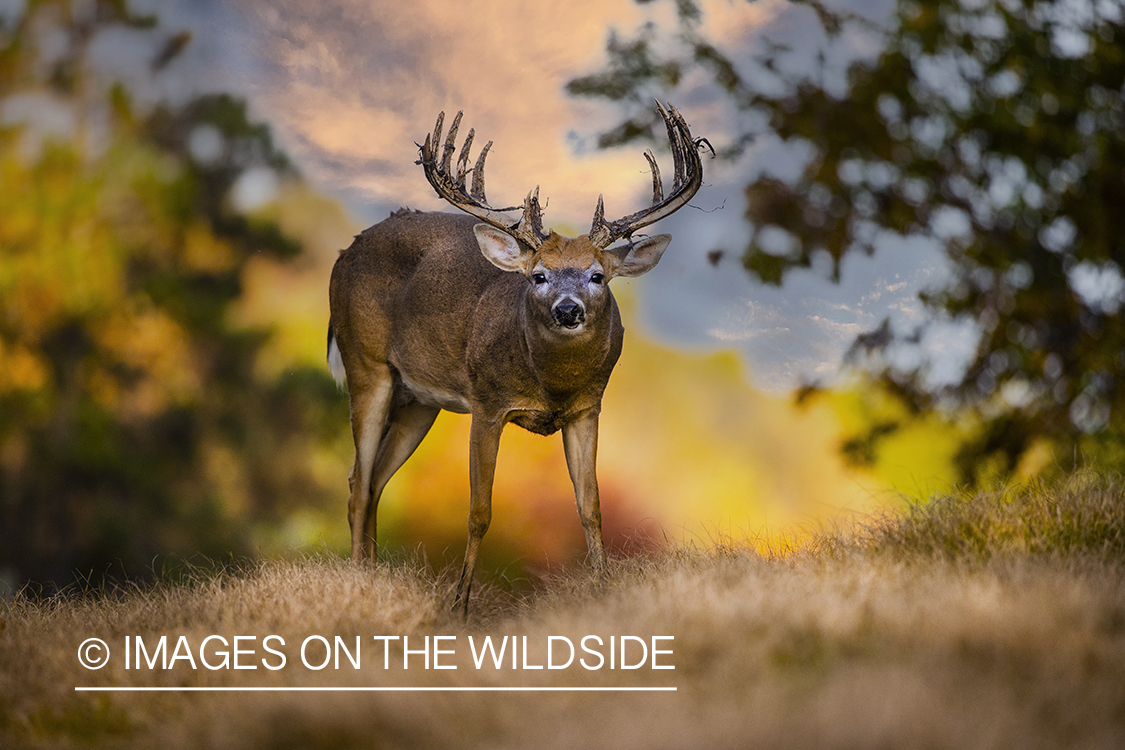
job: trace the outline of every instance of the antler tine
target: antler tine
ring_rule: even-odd
[[[674,159],[674,169],[673,192],[689,179],[689,167],[690,153],[693,149],[690,133],[685,137],[687,126],[675,107],[669,104],[666,112],[662,112],[666,123]]]
[[[468,165],[470,149],[475,135],[475,130],[471,127],[469,132],[457,161],[457,165],[455,183],[459,188],[463,188]]]
[[[473,169],[470,195],[482,204],[486,204],[484,172],[485,161],[493,142],[489,141],[482,150]]]
[[[658,111],[665,123],[670,147],[673,157],[674,164],[673,183],[673,193],[679,188],[683,181],[684,155],[675,121],[668,111],[657,100],[656,105]]]
[[[692,138],[687,123],[672,104],[666,109],[657,101],[657,110],[666,124],[674,165],[674,175],[672,191],[668,197],[664,197],[657,163],[649,150],[644,153],[653,174],[653,203],[650,207],[609,223],[604,219],[604,205],[600,195],[589,236],[590,241],[597,246],[603,248],[620,238],[627,237],[637,230],[671,214],[688,203],[702,184],[702,164],[696,143]]]
[[[441,138],[445,114],[442,110],[438,115],[433,133],[432,143],[431,148],[437,148],[439,143],[441,143]],[[429,136],[427,136],[427,145],[431,145],[431,142]],[[427,158],[431,158],[429,155]]]
[[[419,163],[423,166],[426,177],[439,196],[454,206],[510,234],[537,249],[547,237],[542,228],[542,212],[538,196],[538,185],[524,200],[523,215],[519,221],[513,222],[504,213],[519,208],[513,207],[498,209],[489,206],[485,197],[484,169],[486,157],[492,145],[491,140],[485,145],[474,166],[471,189],[466,193],[465,181],[475,131],[471,128],[457,160],[455,170],[451,170],[452,157],[456,150],[456,138],[462,118],[461,111],[456,115],[445,138],[440,159],[437,154],[438,144],[442,142],[444,111],[438,117],[433,134],[426,137],[425,143],[421,146]]]
[[[598,202],[595,211],[590,231],[588,235],[589,239],[596,247],[603,248],[608,247],[616,238],[613,234],[612,229],[605,220],[604,215],[604,204],[603,195],[599,194]]]
[[[514,231],[517,238],[527,240],[523,235],[529,231],[535,236],[542,236],[542,212],[539,200],[539,186],[537,185],[534,190],[529,192],[525,200],[522,218]]]
[[[452,156],[456,149],[456,136],[463,116],[463,112],[459,111],[455,117],[451,125],[444,145],[441,164],[439,172],[448,176],[450,169]]]
[[[646,149],[644,155],[649,164],[652,175],[653,185],[653,205],[659,204],[663,199],[663,194],[662,183],[658,165],[650,149]]]
[[[689,178],[686,172],[689,154],[694,154],[698,161],[698,146],[695,141],[691,136],[686,122],[682,116],[674,106],[669,105],[670,113],[676,122],[680,139],[679,143],[681,152],[684,156],[683,164],[685,168],[684,182]]]

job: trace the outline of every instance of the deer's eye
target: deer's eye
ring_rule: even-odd
[[[599,284],[599,285],[603,283],[605,279],[604,275],[600,273],[595,273],[591,275],[590,281],[595,284]]]
[[[534,273],[532,276],[532,281],[537,285],[546,283],[548,278],[542,273]]]

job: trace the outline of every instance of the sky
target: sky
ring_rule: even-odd
[[[613,31],[628,39],[646,22],[665,30],[675,30],[674,3],[667,0],[639,4],[629,0],[461,0],[303,2],[299,0],[146,0],[169,29],[191,28],[194,39],[161,95],[174,97],[200,86],[232,91],[247,97],[256,116],[267,121],[304,176],[320,190],[343,201],[361,227],[376,223],[399,205],[433,211],[449,207],[435,195],[414,162],[438,112],[466,112],[462,132],[475,127],[478,144],[494,140],[488,163],[489,198],[492,205],[515,205],[537,184],[548,201],[545,222],[566,235],[587,231],[598,194],[604,194],[607,216],[623,216],[648,204],[651,188],[642,144],[598,151],[596,135],[619,122],[623,114],[613,103],[570,96],[564,89],[570,79],[600,71],[607,61],[606,42]],[[779,289],[756,283],[737,262],[748,237],[742,189],[754,174],[797,175],[800,155],[764,137],[734,163],[704,159],[705,183],[690,205],[650,229],[675,237],[660,265],[643,279],[617,279],[614,288],[630,290],[638,300],[643,333],[661,342],[704,352],[735,349],[742,357],[755,387],[783,393],[813,378],[832,382],[855,335],[877,328],[887,316],[899,330],[909,330],[924,320],[917,293],[946,279],[939,252],[924,242],[885,237],[874,256],[848,256],[839,285],[827,280],[827,266],[793,273]],[[704,0],[701,31],[765,88],[775,85],[753,61],[765,36],[793,47],[783,63],[796,70],[809,65],[824,43],[807,11],[772,0]],[[712,88],[689,80],[674,100],[696,134],[722,149],[736,132],[738,116]],[[937,326],[927,342],[930,351],[942,351],[934,379],[952,380],[969,352],[969,331]],[[875,40],[853,35],[829,50],[825,86],[842,93],[846,60],[877,51]],[[888,0],[849,0],[850,7],[876,19],[887,12]],[[666,143],[652,145],[666,176],[672,169]],[[706,259],[713,250],[725,251],[717,266]]]

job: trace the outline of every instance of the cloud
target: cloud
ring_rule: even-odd
[[[374,223],[395,207],[446,210],[414,162],[438,112],[465,111],[462,136],[475,127],[477,148],[494,140],[488,163],[488,196],[493,205],[515,205],[537,183],[548,202],[545,222],[570,235],[587,229],[598,194],[604,192],[607,214],[616,219],[646,204],[650,182],[641,144],[605,152],[593,148],[594,135],[616,124],[621,111],[611,103],[569,97],[564,90],[566,81],[604,68],[606,36],[615,29],[627,38],[648,20],[665,34],[675,29],[675,3],[604,3],[599,0],[483,0],[398,2],[359,0],[311,3],[294,0],[237,0],[234,6],[209,0],[181,0],[209,6],[211,29],[224,36],[223,44],[208,46],[216,85],[247,94],[257,115],[270,123],[284,148],[318,188],[344,199],[360,221]],[[875,328],[888,315],[899,328],[923,319],[916,292],[941,277],[941,260],[935,251],[896,237],[881,238],[875,258],[853,253],[844,259],[841,284],[833,284],[815,269],[792,274],[781,289],[756,284],[737,262],[747,238],[743,189],[747,180],[767,168],[777,171],[799,167],[797,155],[763,137],[735,163],[705,162],[705,186],[691,205],[658,225],[676,238],[658,268],[636,284],[615,282],[618,292],[636,293],[646,334],[690,348],[736,348],[748,362],[756,383],[779,391],[811,376],[834,372],[857,333]],[[811,42],[809,11],[772,0],[751,4],[705,0],[702,32],[733,56],[757,85],[768,86],[753,60],[763,27],[784,41]],[[720,147],[732,137],[739,116],[720,93],[688,84],[677,102],[694,129]],[[840,63],[873,50],[867,38],[848,41],[856,50],[836,49],[830,54]],[[846,0],[849,6],[876,17],[889,6],[882,0]],[[662,143],[653,148],[667,179],[672,161]],[[706,260],[713,250],[724,251],[718,267]],[[800,64],[795,50],[786,64]]]
[[[649,181],[641,149],[576,154],[573,133],[589,137],[618,116],[612,107],[568,98],[563,88],[567,80],[600,67],[608,28],[633,29],[652,13],[631,3],[603,3],[598,0],[466,0],[453,7],[444,0],[372,4],[366,0],[314,3],[292,0],[245,0],[240,4],[248,20],[245,44],[251,45],[262,64],[252,83],[253,99],[310,177],[324,188],[349,195],[351,202],[436,209],[443,207],[416,166],[417,148],[443,109],[448,123],[458,108],[466,111],[461,136],[474,126],[478,147],[493,139],[488,166],[489,199],[495,205],[516,205],[536,183],[551,201],[546,220],[586,227],[599,192],[604,192],[609,214],[623,215],[638,209]],[[656,148],[657,156],[670,168],[669,159]]]

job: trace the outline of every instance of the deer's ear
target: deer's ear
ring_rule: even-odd
[[[488,224],[481,223],[475,225],[473,230],[482,253],[487,260],[502,270],[515,272],[524,273],[526,262],[530,256],[530,252],[525,251],[512,236]]]
[[[606,250],[604,253],[609,261],[609,269],[612,275],[631,277],[642,275],[650,270],[657,264],[672,238],[667,233],[644,238],[632,244]]]

